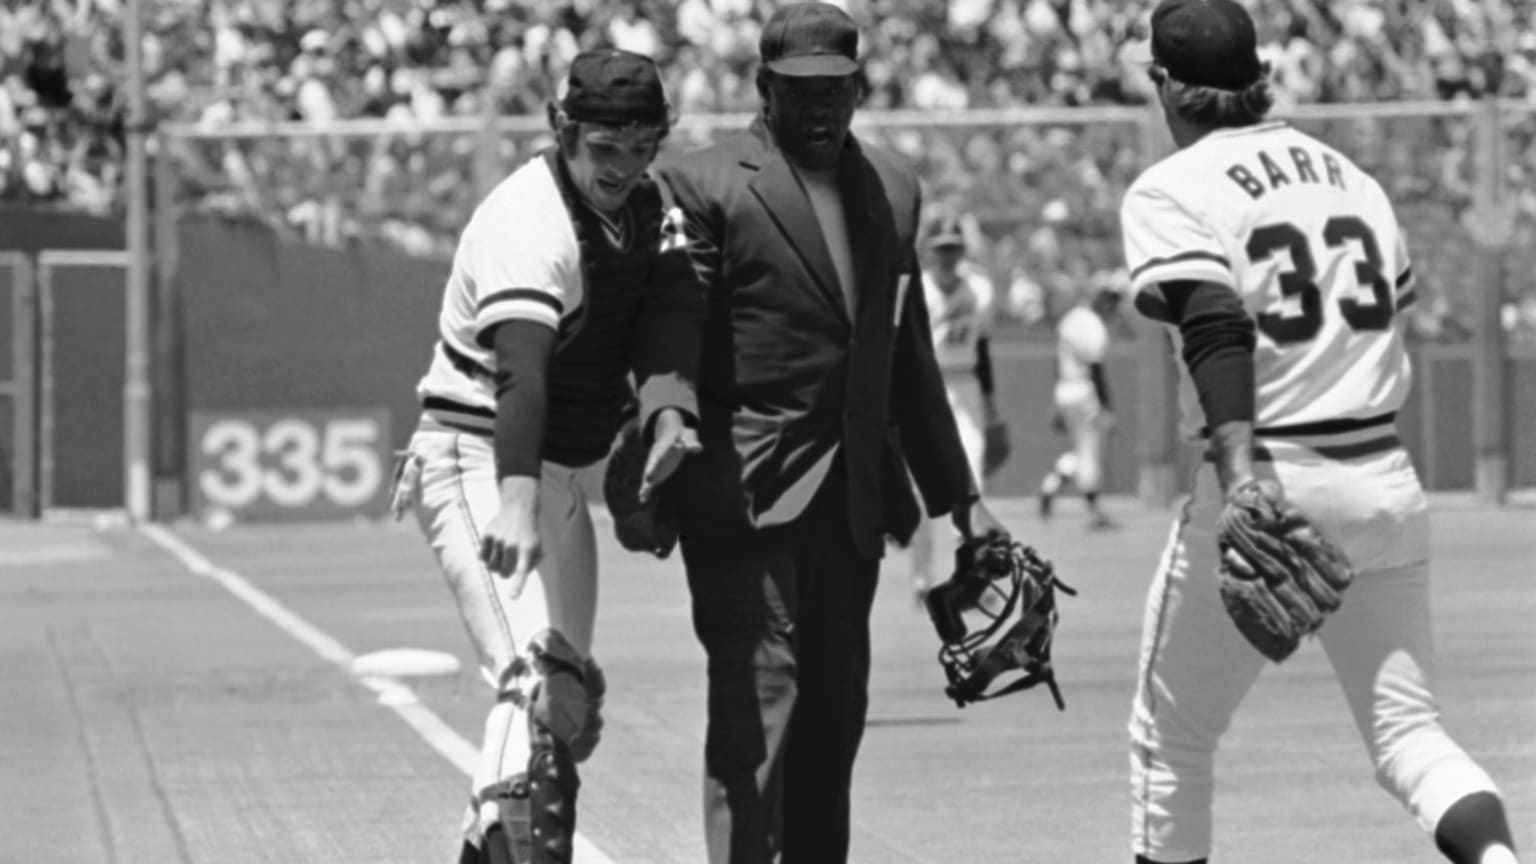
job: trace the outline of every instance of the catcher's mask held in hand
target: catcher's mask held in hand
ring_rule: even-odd
[[[1046,684],[1059,710],[1066,708],[1051,666],[1051,643],[1058,619],[1054,590],[1058,589],[1072,596],[1078,593],[1055,577],[1053,565],[1038,556],[1034,549],[993,534],[967,541],[956,550],[955,574],[929,591],[924,601],[943,644],[937,656],[949,682],[945,692],[960,707]],[[992,682],[1011,670],[1018,670],[1022,676],[989,693]],[[975,632],[969,632],[964,616],[968,613],[989,622]]]

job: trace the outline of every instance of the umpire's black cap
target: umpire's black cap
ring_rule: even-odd
[[[651,58],[638,53],[616,49],[584,51],[575,57],[570,68],[565,94],[560,103],[561,110],[572,120],[619,126],[635,124],[666,126],[670,124],[670,109],[656,64]]]
[[[1151,51],[1153,61],[1164,69],[1172,79],[1186,84],[1232,91],[1243,90],[1258,82],[1264,73],[1257,51],[1257,40],[1254,23],[1248,12],[1235,0],[1164,0],[1156,7],[1151,20]]]
[[[857,26],[847,13],[835,5],[821,2],[802,2],[779,7],[764,25],[760,40],[760,61],[771,71],[780,75],[806,77],[840,77],[854,74],[860,69],[857,56],[859,34]]]

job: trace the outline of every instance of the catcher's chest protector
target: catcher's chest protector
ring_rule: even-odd
[[[559,347],[547,370],[547,412],[544,458],[565,465],[589,465],[604,458],[622,423],[633,393],[629,380],[633,331],[652,288],[651,280],[660,250],[662,199],[656,183],[646,179],[637,186],[623,210],[610,223],[582,203],[562,164],[552,152],[556,177],[578,240],[585,292],[583,308],[563,321]]]

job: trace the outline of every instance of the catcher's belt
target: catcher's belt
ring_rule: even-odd
[[[966,541],[956,551],[955,574],[926,593],[925,604],[942,642],[938,657],[948,682],[945,692],[960,707],[1046,684],[1059,710],[1064,710],[1065,703],[1055,679],[1051,658],[1052,639],[1059,619],[1055,601],[1056,588],[1071,596],[1078,593],[1056,577],[1053,566],[1032,549],[996,533]],[[1002,676],[1016,670],[1020,677],[988,693],[988,688]],[[972,633],[965,620],[967,614],[987,622]]]

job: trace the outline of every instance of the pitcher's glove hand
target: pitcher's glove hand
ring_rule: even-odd
[[[984,433],[983,468],[984,477],[992,475],[1006,463],[1011,452],[1011,446],[1008,427],[1002,420],[992,420],[986,425]]]
[[[662,559],[667,558],[678,541],[678,528],[672,512],[667,508],[665,489],[654,490],[644,502],[640,495],[650,449],[637,423],[631,422],[622,429],[606,466],[604,478],[604,495],[619,543],[627,550],[653,554]]]
[[[1343,593],[1352,582],[1354,571],[1344,552],[1327,538],[1307,516],[1288,502],[1279,487],[1271,481],[1248,481],[1231,490],[1219,517],[1217,540],[1220,556],[1220,594],[1227,611],[1244,637],[1267,658],[1279,664],[1292,654],[1304,636],[1317,632],[1327,616],[1339,608]]]

